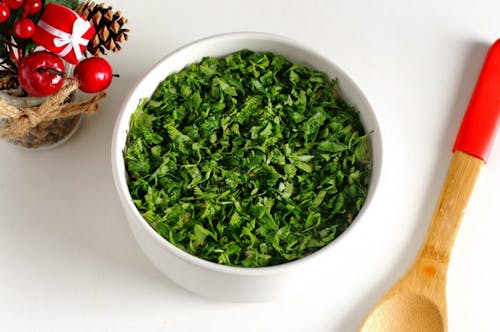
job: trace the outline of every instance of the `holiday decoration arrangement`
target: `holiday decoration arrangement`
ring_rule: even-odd
[[[97,112],[99,100],[105,97],[104,90],[108,88],[115,75],[111,66],[105,58],[108,52],[118,52],[121,48],[121,44],[128,39],[128,29],[124,28],[127,21],[120,12],[104,4],[97,4],[93,1],[63,0],[0,0],[0,138],[6,139],[11,143],[27,148],[38,148],[54,146],[64,141],[77,129],[83,115]],[[75,93],[78,89],[89,95],[86,100],[76,100]]]

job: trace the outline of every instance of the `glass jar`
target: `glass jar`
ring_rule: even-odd
[[[27,149],[48,149],[53,148],[62,144],[72,137],[77,130],[81,122],[83,115],[78,114],[69,117],[46,121],[43,121],[34,127],[29,129],[22,137],[8,138],[7,141],[15,146]],[[20,97],[16,96],[16,91],[0,91],[0,96],[6,100],[11,105],[19,109],[39,106],[44,102],[46,98],[30,97]],[[6,125],[10,121],[16,120],[0,119],[0,125]],[[69,102],[74,100],[74,93],[68,99]]]

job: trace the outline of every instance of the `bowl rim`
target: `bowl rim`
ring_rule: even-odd
[[[282,273],[309,264],[333,249],[345,240],[346,235],[352,236],[353,230],[357,228],[371,203],[379,186],[383,159],[383,150],[380,126],[373,108],[365,94],[348,73],[334,62],[317,52],[312,48],[304,45],[296,40],[273,33],[263,32],[244,31],[242,32],[232,32],[213,35],[198,39],[177,48],[163,57],[152,66],[133,86],[122,103],[114,125],[111,148],[111,158],[113,177],[118,194],[123,208],[133,214],[135,220],[151,237],[157,244],[187,263],[212,271],[231,275],[254,276],[264,276]],[[267,42],[281,43],[294,48],[301,52],[312,54],[326,63],[333,69],[335,73],[340,73],[357,92],[360,101],[367,107],[360,113],[368,113],[371,118],[371,129],[375,132],[370,138],[372,166],[366,198],[360,210],[349,227],[330,243],[308,255],[293,261],[271,266],[255,267],[229,266],[206,260],[189,253],[177,247],[161,236],[142,216],[133,202],[128,187],[125,174],[120,174],[119,170],[124,164],[122,147],[117,145],[117,139],[121,130],[128,131],[130,118],[125,116],[126,110],[130,107],[130,103],[136,99],[136,90],[143,83],[164,63],[177,54],[189,51],[190,48],[206,43],[223,42],[242,39],[248,38],[260,39]],[[377,151],[373,151],[373,144],[377,144]],[[140,98],[149,98],[150,96]]]

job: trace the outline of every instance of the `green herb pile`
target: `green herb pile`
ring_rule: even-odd
[[[143,216],[159,234],[176,246],[200,258],[226,265],[256,267],[280,264],[306,256],[331,242],[347,228],[360,209],[366,197],[371,165],[368,150],[368,139],[355,108],[338,98],[336,91],[337,82],[328,79],[325,74],[291,62],[270,52],[259,53],[243,50],[222,58],[207,57],[166,78],[158,87],[150,99],[142,102],[132,116],[124,155],[130,190],[134,203]]]

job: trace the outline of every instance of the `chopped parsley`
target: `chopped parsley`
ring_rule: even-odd
[[[289,61],[273,53],[242,50],[221,58],[207,57],[167,77],[156,89],[151,98],[143,101],[132,115],[124,155],[130,193],[137,208],[148,223],[164,238],[182,250],[206,260],[232,266],[257,267],[281,264],[301,258],[325,246],[345,231],[359,211],[366,197],[371,168],[368,138],[355,108],[338,97],[336,80],[331,80],[323,73]]]

